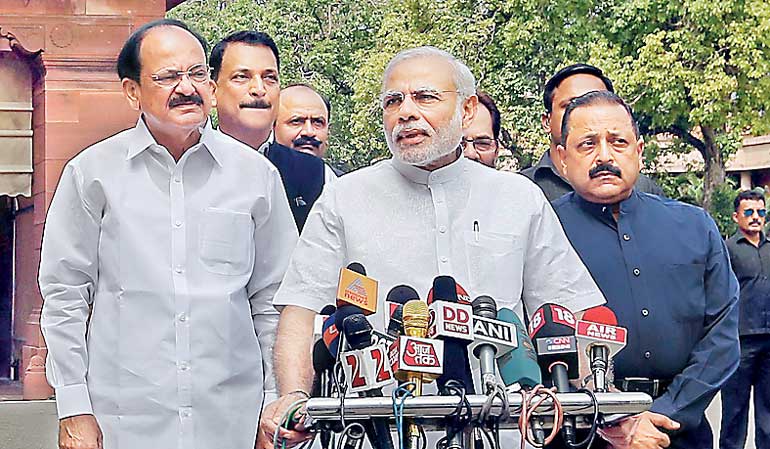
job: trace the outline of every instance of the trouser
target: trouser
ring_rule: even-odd
[[[719,443],[720,449],[744,449],[747,433],[749,409],[749,401],[752,385],[754,389],[755,439],[756,449],[770,449],[770,335],[763,335],[741,336],[741,354],[739,368],[724,385],[721,391],[722,411],[721,429]]]

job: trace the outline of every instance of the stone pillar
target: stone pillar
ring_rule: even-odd
[[[750,190],[752,187],[752,180],[751,171],[743,171],[741,172],[740,173],[740,190]]]

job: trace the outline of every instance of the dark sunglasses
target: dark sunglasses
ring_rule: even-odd
[[[745,209],[743,213],[744,217],[750,217],[754,214],[755,210],[756,209],[752,209],[748,208],[750,209]],[[767,213],[766,209],[760,209],[756,210],[756,212],[759,216],[760,217],[765,217]]]

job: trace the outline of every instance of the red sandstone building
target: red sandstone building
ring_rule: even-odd
[[[124,100],[115,69],[116,57],[124,41],[137,26],[161,17],[181,0],[1,0],[0,5],[0,378],[21,379],[25,399],[47,398],[52,392],[45,381],[43,366],[46,351],[39,327],[42,299],[36,282],[44,220],[64,164],[83,148],[120,130],[133,126],[137,117]]]

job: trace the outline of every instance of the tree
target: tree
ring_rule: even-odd
[[[595,29],[603,30],[604,39],[593,44],[593,60],[607,67],[622,95],[629,99],[641,119],[645,133],[652,137],[664,133],[675,137],[672,149],[678,151],[694,148],[702,155],[704,162],[703,207],[710,210],[713,203],[715,190],[725,183],[725,161],[740,147],[742,136],[747,133],[760,134],[770,132],[770,118],[767,114],[770,102],[770,7],[765,0],[629,0],[621,2],[607,2],[595,21]]]

